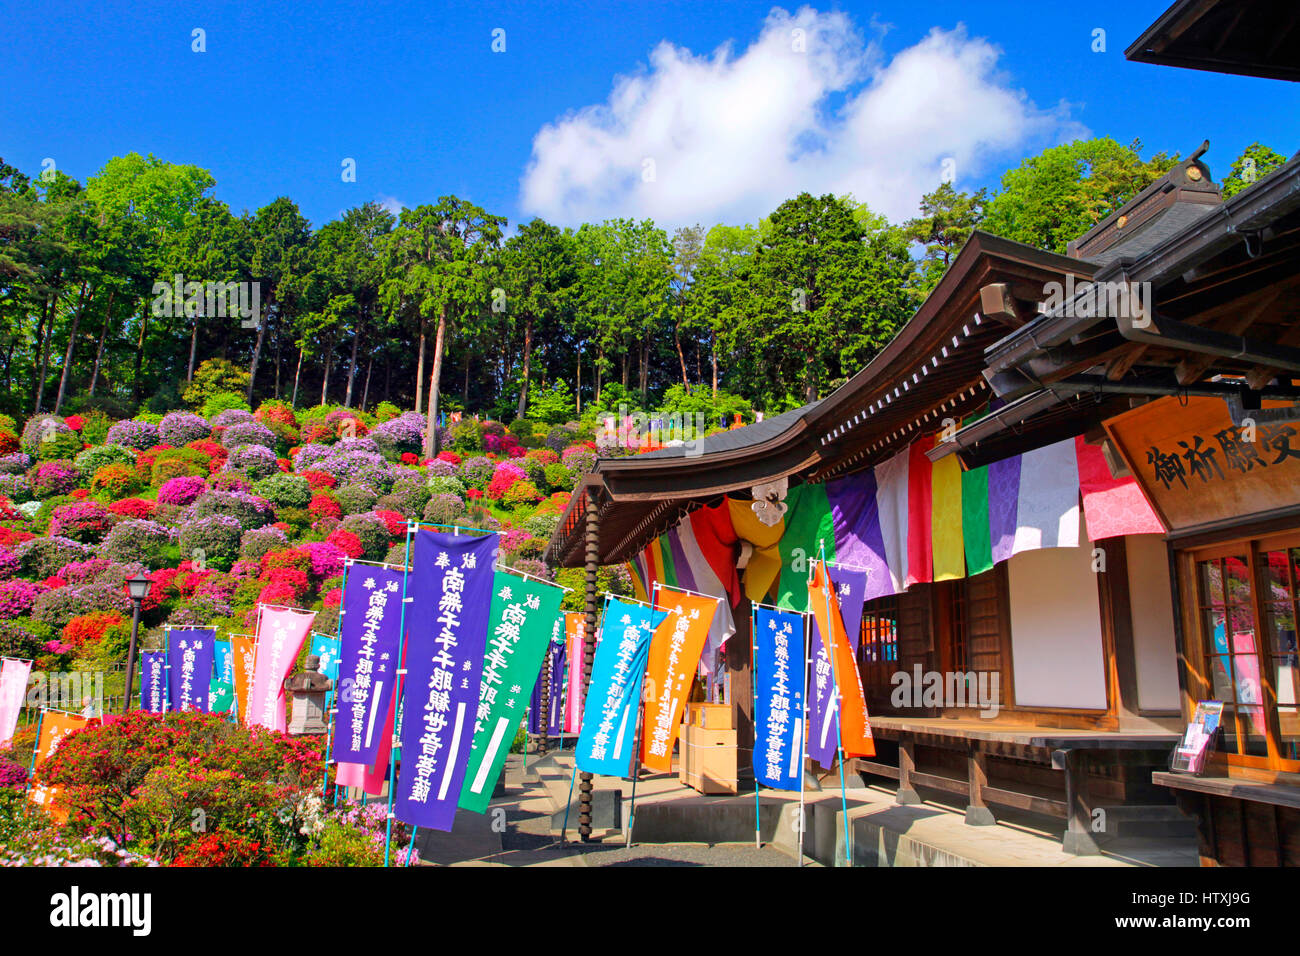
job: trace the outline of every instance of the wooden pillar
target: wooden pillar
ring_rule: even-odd
[[[739,777],[744,778],[752,775],[752,751],[755,739],[753,704],[753,663],[751,653],[751,622],[749,601],[743,597],[734,613],[736,630],[726,644],[726,666],[730,675],[731,698],[728,702],[732,711],[733,723],[737,731]]]
[[[914,744],[911,739],[900,738],[899,745],[899,786],[896,796],[896,803],[903,805],[914,805],[922,802],[912,785],[911,775],[915,770],[915,759]]]
[[[985,753],[972,743],[972,749],[967,757],[969,794],[965,817],[966,824],[977,826],[995,825],[996,820],[984,801],[983,791],[987,784],[987,759]]]
[[[598,514],[592,491],[588,489],[586,500],[585,520],[585,619],[582,664],[581,704],[584,710],[587,690],[590,682],[595,645],[597,607],[596,592],[599,555]],[[584,843],[590,840],[592,832],[592,802],[593,780],[591,772],[582,772],[580,776],[579,795],[579,832]]]
[[[1089,804],[1087,773],[1084,751],[1069,748],[1064,754],[1067,815],[1067,828],[1063,840],[1063,852],[1076,855],[1095,855],[1100,852],[1091,834],[1091,809]]]
[[[552,656],[554,652],[554,646],[548,643],[547,651],[543,659],[542,672],[539,678],[541,685],[541,696],[539,709],[538,722],[539,729],[536,742],[535,752],[540,755],[546,754],[549,748],[548,731],[551,705],[550,692],[550,677],[552,670]],[[563,634],[563,626],[561,622],[561,631]]]

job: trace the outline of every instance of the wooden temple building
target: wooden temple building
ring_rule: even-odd
[[[1300,863],[1300,685],[1296,621],[1300,602],[1300,156],[1225,202],[1201,158],[1204,146],[1058,255],[976,231],[908,324],[865,368],[827,398],[754,425],[634,456],[600,459],[576,489],[546,552],[552,564],[588,568],[588,670],[596,621],[595,568],[630,561],[643,584],[669,583],[684,541],[706,549],[718,572],[709,579],[729,610],[725,687],[746,768],[754,735],[750,675],[749,606],[756,601],[802,610],[796,581],[811,554],[872,570],[856,652],[878,753],[846,763],[866,780],[896,782],[899,804],[935,798],[965,803],[968,824],[991,825],[1008,810],[1056,821],[1067,852],[1091,853],[1124,826],[1156,833],[1192,816],[1205,864]],[[1296,79],[1296,12],[1287,4],[1288,31],[1258,29],[1246,2],[1178,2],[1127,51],[1131,59]],[[1199,700],[1224,702],[1223,728],[1203,774],[1171,772],[1170,757]],[[899,685],[936,673],[950,692],[933,697],[897,693]],[[977,701],[950,693],[977,682],[994,693]]]

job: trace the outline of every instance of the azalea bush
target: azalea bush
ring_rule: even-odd
[[[165,863],[171,862],[190,844],[206,834],[225,832],[287,850],[303,847],[312,834],[300,831],[321,826],[319,798],[315,807],[306,795],[315,795],[324,770],[316,742],[231,722],[221,716],[192,712],[157,715],[136,711],[106,726],[94,726],[71,733],[37,772],[41,782],[61,787],[73,833],[104,837]],[[196,810],[204,825],[195,833]]]

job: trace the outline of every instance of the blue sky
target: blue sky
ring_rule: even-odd
[[[1218,180],[1245,146],[1258,139],[1289,156],[1297,150],[1298,84],[1128,63],[1122,50],[1167,7],[1167,0],[1071,4],[1040,2],[854,2],[805,8],[746,2],[277,4],[256,12],[241,5],[186,3],[19,4],[0,5],[5,37],[0,62],[0,157],[34,175],[46,157],[83,182],[112,156],[134,151],[207,167],[217,178],[216,194],[238,212],[289,194],[316,225],[367,199],[415,205],[452,192],[516,222],[537,213],[566,224],[620,215],[648,215],[665,225],[753,220],[799,190],[851,192],[896,219],[904,218],[949,162],[962,189],[994,184],[1002,169],[1054,142],[1092,133],[1185,154],[1209,138],[1207,161]],[[356,159],[357,182],[341,181],[343,159]],[[193,29],[205,30],[206,53],[191,51]],[[1106,30],[1104,54],[1091,51],[1095,29]],[[505,31],[505,53],[490,49],[497,28]]]

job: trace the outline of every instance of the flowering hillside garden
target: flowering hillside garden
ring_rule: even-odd
[[[62,416],[41,413],[21,423],[0,415],[0,657],[27,659],[54,684],[59,674],[104,674],[100,707],[111,715],[121,711],[133,609],[125,582],[142,575],[150,582],[141,606],[140,648],[161,648],[167,628],[216,627],[219,636],[254,633],[259,604],[315,611],[314,632],[336,634],[347,559],[404,565],[410,522],[501,532],[501,564],[545,580],[580,578],[581,570],[551,570],[540,558],[577,478],[594,464],[598,449],[594,424],[464,419],[439,430],[437,455],[423,458],[426,418],[383,402],[371,412],[329,405],[299,410],[272,399],[255,408],[229,406],[208,415],[185,409],[115,420],[100,411]],[[302,862],[375,863],[370,837],[378,824],[362,809],[321,805],[322,756],[285,736],[203,715],[134,713],[124,722],[78,731],[88,741],[80,751],[68,738],[55,759],[28,774],[38,717],[30,705],[13,740],[0,756],[0,825],[11,830],[0,863],[71,862],[122,864],[273,865]],[[182,741],[194,744],[194,771],[185,787],[209,788],[224,807],[256,777],[242,750],[257,747],[303,765],[301,779],[278,779],[249,799],[271,821],[259,840],[234,823],[209,829],[203,840],[161,842],[157,834]],[[75,810],[65,825],[40,817],[38,827],[18,826],[25,787],[57,784]],[[602,574],[602,585],[612,593],[630,593],[630,581],[622,568]],[[136,763],[109,768],[94,749],[102,745]]]

